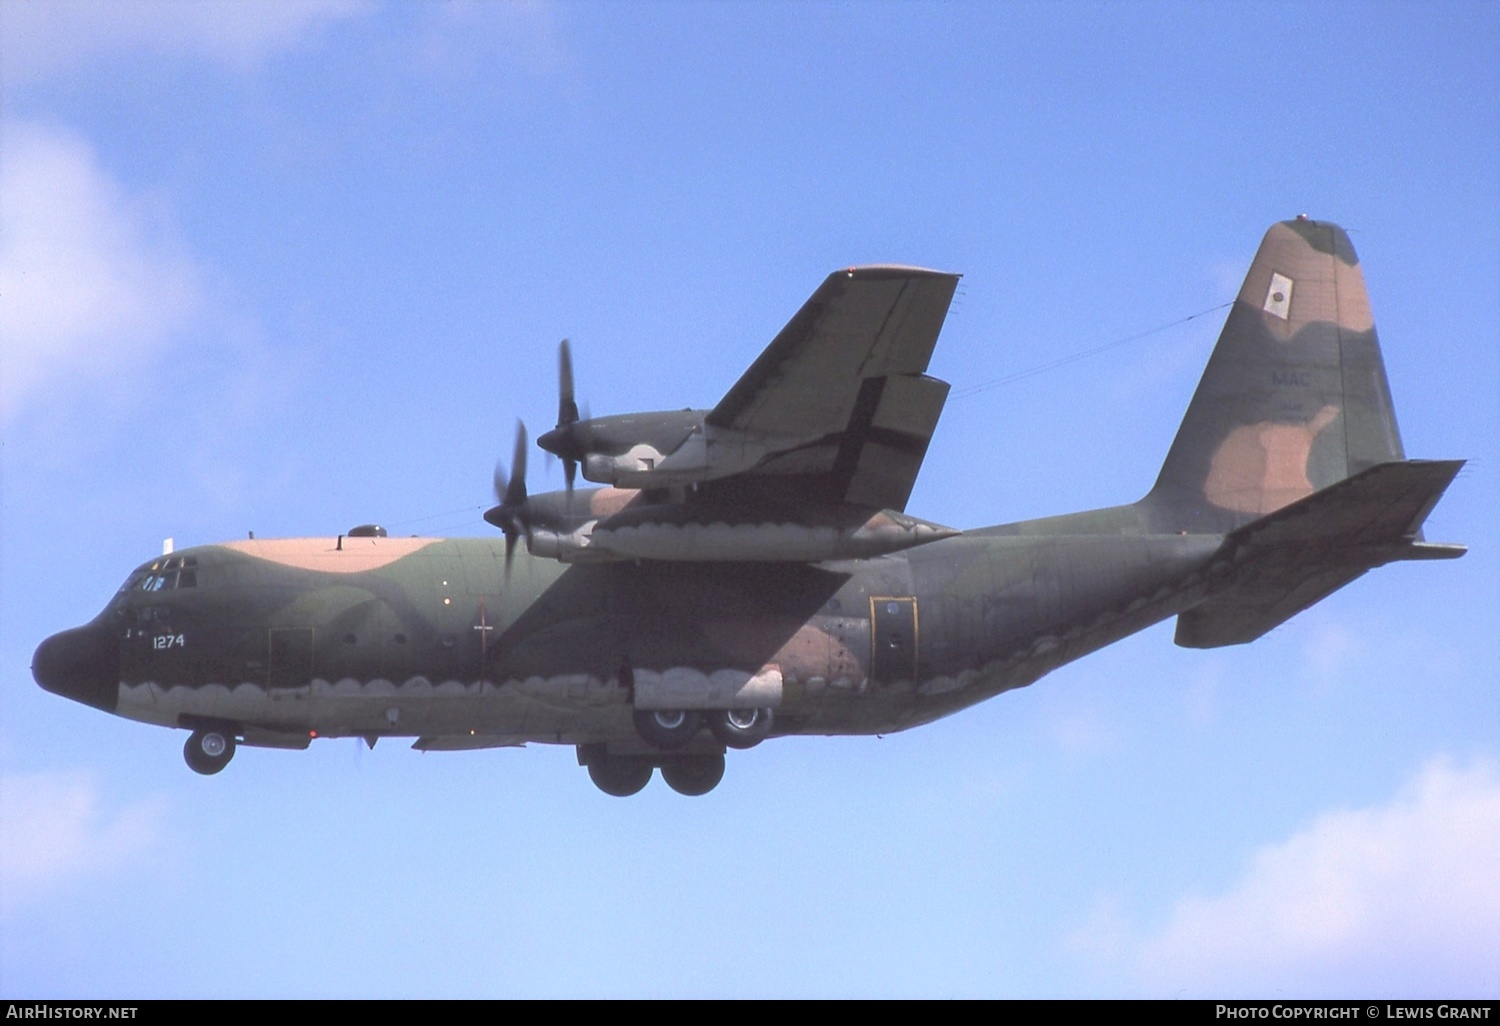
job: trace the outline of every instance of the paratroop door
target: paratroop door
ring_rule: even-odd
[[[871,608],[871,678],[877,684],[888,684],[900,681],[915,681],[917,677],[918,638],[919,626],[917,602],[914,597],[890,597],[872,596],[870,600]]]
[[[273,698],[297,698],[307,696],[313,674],[313,640],[314,632],[312,628],[274,628],[269,630],[268,690]]]

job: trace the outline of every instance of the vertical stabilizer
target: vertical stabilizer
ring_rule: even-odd
[[[1405,459],[1362,273],[1348,234],[1335,224],[1300,218],[1273,225],[1265,236],[1230,313],[1155,486],[1144,501],[1159,529],[1222,532],[1249,522],[1380,463]]]

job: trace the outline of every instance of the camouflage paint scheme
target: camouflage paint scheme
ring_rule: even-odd
[[[1199,647],[1248,642],[1375,566],[1394,560],[1458,557],[1463,547],[1425,543],[1419,528],[1462,462],[1405,460],[1359,265],[1345,232],[1301,217],[1267,232],[1154,488],[1131,505],[960,533],[945,528],[911,548],[869,558],[810,561],[763,552],[745,559],[559,561],[527,551],[508,568],[505,539],[349,537],[232,542],[180,551],[142,565],[93,623],[46,640],[32,666],[41,686],[122,716],[170,727],[217,730],[246,744],[304,748],[313,736],[415,737],[418,749],[463,749],[541,742],[576,745],[589,769],[635,758],[644,773],[707,758],[707,791],[722,772],[723,744],[708,731],[667,752],[636,728],[642,710],[773,709],[775,734],[885,733],[925,723],[1005,691],[1168,617],[1178,616],[1177,643]],[[666,459],[696,425],[744,434],[763,452],[718,478],[712,462],[693,464],[702,483],[674,491],[603,488],[572,494],[560,532],[635,512],[648,521],[794,530],[816,523],[876,521],[903,508],[947,387],[923,376],[956,276],[879,268],[870,285],[853,270],[832,277],[716,410],[599,419],[617,459],[632,422]],[[881,403],[849,353],[825,362],[828,288],[883,288],[885,272],[922,283],[917,356],[881,371],[916,395],[908,436],[880,429]],[[817,408],[801,409],[785,381],[800,375],[813,383],[843,375]],[[562,509],[557,495],[532,499],[535,510]]]

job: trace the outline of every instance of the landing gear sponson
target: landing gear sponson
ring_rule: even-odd
[[[752,748],[769,735],[774,719],[773,710],[769,708],[697,710],[636,710],[633,714],[634,724],[639,735],[652,746],[663,751],[676,751],[692,741],[704,726],[726,747],[744,749]]]

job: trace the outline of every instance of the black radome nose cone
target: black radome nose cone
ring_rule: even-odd
[[[32,668],[34,679],[45,690],[109,712],[116,710],[119,681],[119,643],[112,633],[92,625],[60,632],[44,640],[34,654]]]

